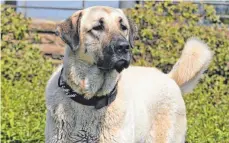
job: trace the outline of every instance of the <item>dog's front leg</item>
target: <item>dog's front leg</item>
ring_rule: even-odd
[[[65,143],[70,142],[73,138],[71,135],[72,132],[75,125],[75,113],[73,112],[74,110],[69,106],[69,102],[65,101],[63,101],[63,103],[50,107],[47,113],[46,126],[46,130],[45,134],[46,138],[46,143],[54,143],[52,142]]]

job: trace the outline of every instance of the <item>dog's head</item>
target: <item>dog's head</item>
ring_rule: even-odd
[[[132,23],[124,14],[121,10],[109,7],[96,6],[86,9],[78,11],[69,18],[57,26],[57,33],[62,39],[71,49],[73,53],[77,53],[78,58],[87,62],[91,64],[96,64],[99,69],[106,71],[115,69],[119,72],[128,67],[130,63],[131,57],[131,47],[133,47],[133,42],[136,29]]]

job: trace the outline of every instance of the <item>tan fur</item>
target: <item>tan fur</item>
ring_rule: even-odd
[[[198,39],[192,38],[193,39],[189,39],[185,45],[184,49],[182,53],[181,57],[174,67],[173,69],[169,74],[170,77],[176,81],[176,82],[181,88],[183,92],[184,93],[191,92],[192,90],[198,82],[199,79],[202,74],[206,69],[209,64],[212,57],[212,52],[210,51],[208,46]]]
[[[185,142],[185,136],[184,129],[186,133],[187,124],[186,115],[184,114],[185,112],[181,114],[177,114],[176,117],[176,122],[174,126],[175,126],[174,129],[175,127],[174,134],[174,141],[179,142]],[[183,134],[182,138],[180,135],[182,135]]]
[[[102,51],[105,45],[109,43],[110,39],[117,34],[121,35],[129,39],[133,38],[130,35],[135,29],[120,9],[99,6],[82,10],[75,13],[66,21],[60,24],[57,28],[59,35],[71,42],[66,48],[63,64],[51,77],[46,88],[46,100],[47,114],[45,135],[46,139],[46,143],[51,143],[55,142],[62,143],[86,142],[95,143],[137,143],[141,142],[154,143],[184,143],[186,131],[186,115],[185,106],[181,92],[185,93],[188,89],[192,89],[208,64],[211,58],[211,54],[206,45],[197,40],[189,40],[186,45],[180,59],[168,75],[163,73],[157,69],[144,67],[130,67],[124,70],[121,74],[114,70],[103,72],[94,63],[99,56],[103,57]],[[116,99],[109,105],[98,110],[91,106],[83,105],[72,100],[66,94],[58,85],[58,79],[62,68],[64,68],[62,77],[72,89],[80,94],[83,94],[84,98],[89,99],[95,96],[102,96],[110,93],[114,87],[118,82],[118,91]],[[102,18],[106,23],[106,29],[102,34],[95,30],[91,33],[87,32]],[[120,26],[118,22],[121,17],[129,29],[128,33],[120,30]],[[79,42],[76,34],[79,34]]]
[[[124,97],[123,99],[121,91],[119,89],[118,93],[119,91],[118,95],[120,95],[116,100],[116,101],[112,103],[108,109],[105,114],[104,122],[102,123],[102,127],[104,127],[103,131],[102,129],[103,134],[101,134],[100,139],[101,142],[104,143],[108,143],[113,141],[113,137],[118,134],[119,134],[120,129],[122,126],[124,117],[126,113],[125,106]],[[113,134],[112,136],[110,135]]]
[[[102,7],[104,8],[100,8],[103,10],[108,13],[108,14],[112,12],[112,10],[108,8]]]
[[[80,11],[75,12],[71,17],[72,24],[75,25],[76,25],[77,19],[79,18],[79,14],[83,11],[82,10],[78,10]]]
[[[166,139],[168,136],[168,131],[171,127],[171,123],[169,115],[169,110],[167,109],[161,109],[159,113],[155,114],[157,115],[155,116],[152,124],[154,129],[152,130],[156,133],[151,133],[154,138],[154,142],[159,143],[166,143]]]

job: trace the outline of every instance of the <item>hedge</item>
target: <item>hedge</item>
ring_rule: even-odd
[[[222,143],[229,142],[229,90],[228,86],[229,70],[227,65],[229,61],[229,44],[228,29],[221,23],[212,6],[204,5],[204,11],[198,12],[198,5],[186,2],[174,4],[170,2],[145,2],[143,7],[137,4],[136,8],[127,11],[127,15],[138,25],[138,40],[135,42],[136,46],[132,51],[134,60],[133,65],[150,66],[157,67],[167,73],[180,56],[184,44],[187,39],[194,36],[199,38],[207,43],[214,52],[214,58],[204,76],[193,93],[184,96],[187,107],[188,129],[186,141],[189,143],[203,142]],[[44,92],[45,86],[53,70],[52,64],[40,54],[39,50],[33,46],[33,43],[39,41],[39,37],[29,32],[28,27],[31,21],[25,18],[20,14],[16,14],[13,10],[2,7],[1,10],[1,52],[1,72],[2,76],[1,83],[1,106],[2,110],[1,123],[1,139],[3,143],[8,142],[32,142],[44,142],[44,132],[46,111],[45,107]]]
[[[1,107],[2,111],[1,118],[1,139],[2,143],[15,143],[44,142],[44,133],[46,110],[44,96],[44,90],[48,80],[53,70],[53,65],[42,56],[38,48],[34,47],[33,43],[39,42],[39,39],[36,34],[29,33],[28,27],[30,23],[30,19],[26,19],[20,14],[16,14],[12,9],[3,7],[1,9],[1,78]]]

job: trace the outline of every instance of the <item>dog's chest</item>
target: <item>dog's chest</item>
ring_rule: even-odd
[[[125,111],[120,109],[119,106],[110,107],[99,110],[94,109],[93,107],[85,108],[79,108],[79,106],[72,105],[75,109],[74,116],[74,120],[72,125],[73,129],[70,131],[71,137],[73,141],[86,142],[93,142],[91,143],[100,142],[112,142],[116,143],[125,142],[134,142],[145,135],[143,131],[142,133],[142,129],[145,126],[143,114],[140,116],[135,114],[135,111],[131,108],[126,108]],[[138,121],[144,121],[139,123],[137,123],[137,122],[136,118],[140,118],[142,119]]]
[[[82,105],[74,102],[70,102],[70,104],[66,104],[64,108],[65,108],[65,115],[62,114],[62,121],[60,119],[58,120],[62,122],[62,128],[60,125],[60,130],[56,131],[59,132],[66,132],[61,136],[65,136],[65,140],[69,142],[85,142],[89,143],[102,142],[120,142],[123,135],[125,136],[125,132],[131,128],[124,125],[125,121],[126,115],[125,111],[120,108],[121,104],[120,106],[114,105],[118,103],[114,103],[108,107],[105,107],[101,109],[97,110],[94,107]]]
[[[72,130],[68,132],[72,133],[71,134],[71,139],[72,137],[74,141],[85,142],[96,142],[99,140],[99,136],[101,132],[102,126],[102,121],[104,117],[104,116],[99,113],[96,114],[91,108],[86,110],[86,109],[81,108],[81,110],[79,110],[75,109],[74,116],[74,120],[72,123]]]

